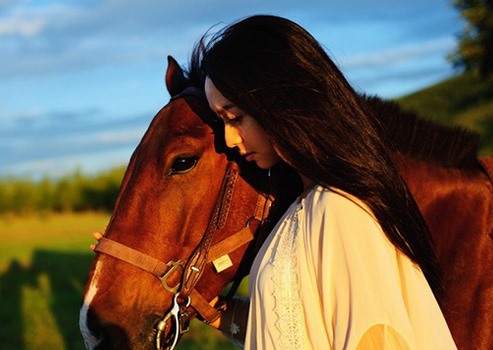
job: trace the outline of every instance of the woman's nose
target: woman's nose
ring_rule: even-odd
[[[225,129],[224,131],[225,135],[225,139],[226,145],[230,148],[236,147],[237,146],[242,143],[242,138],[237,128],[233,127],[229,125],[225,125]]]

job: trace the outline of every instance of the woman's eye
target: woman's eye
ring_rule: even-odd
[[[167,173],[167,177],[175,174],[182,174],[188,172],[193,169],[196,165],[198,161],[198,157],[177,157],[173,162],[173,163]]]

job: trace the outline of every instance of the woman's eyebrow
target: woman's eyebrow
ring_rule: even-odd
[[[229,110],[236,107],[236,105],[232,103],[228,103],[230,104],[227,104],[223,106],[220,107],[224,110]]]

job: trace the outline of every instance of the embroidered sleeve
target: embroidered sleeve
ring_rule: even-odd
[[[280,337],[279,341],[280,349],[301,349],[306,348],[305,321],[303,317],[303,313],[299,291],[299,282],[297,276],[297,247],[299,228],[299,210],[296,210],[293,215],[287,218],[289,227],[288,232],[282,235],[278,245],[276,258],[273,263],[274,273],[272,277],[272,281],[276,290],[274,311],[277,315],[277,319],[276,326],[279,331]]]

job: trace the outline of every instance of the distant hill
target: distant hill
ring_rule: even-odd
[[[476,130],[481,134],[481,147],[480,154],[485,155],[493,155],[493,79],[486,81],[482,81],[468,74],[463,74],[398,99],[397,102],[406,109],[412,109],[422,116],[440,123],[459,125]]]

